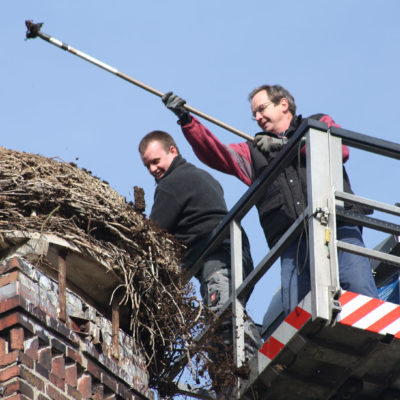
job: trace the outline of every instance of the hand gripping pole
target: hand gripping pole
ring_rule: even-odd
[[[43,23],[34,23],[30,20],[25,21],[25,22],[27,28],[26,39],[39,37],[44,40],[87,61],[141,88],[160,97],[161,97],[165,94],[137,80],[98,60],[70,46],[65,43],[40,31]],[[184,106],[188,111],[217,125],[249,141],[253,141],[253,137],[230,126],[186,104]]]

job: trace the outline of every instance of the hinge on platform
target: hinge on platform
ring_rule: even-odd
[[[334,326],[336,322],[336,319],[338,315],[342,310],[342,308],[339,299],[341,293],[340,288],[338,291],[336,287],[332,287],[331,290],[332,294],[331,307],[331,319],[329,323],[330,326]]]

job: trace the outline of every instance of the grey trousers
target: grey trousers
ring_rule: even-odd
[[[208,276],[200,278],[200,290],[205,305],[211,309],[216,314],[229,299],[231,292],[230,254],[223,257],[219,253],[219,257],[208,259],[205,263],[205,269],[214,270]],[[253,357],[262,345],[260,333],[253,320],[247,315],[245,315],[244,329],[245,337],[245,355],[248,360]],[[227,315],[227,318],[222,321],[223,327],[221,332],[225,345],[231,345],[233,341],[232,322],[231,315]],[[209,267],[211,263],[213,268]],[[246,277],[246,272],[243,273]]]

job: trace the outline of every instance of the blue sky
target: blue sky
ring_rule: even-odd
[[[141,163],[136,147],[142,136],[154,129],[166,130],[174,135],[181,152],[187,160],[210,171],[223,185],[228,206],[232,207],[247,188],[235,178],[210,170],[199,162],[182,136],[174,115],[165,108],[159,98],[39,39],[25,41],[25,19],[44,22],[43,31],[143,82],[163,92],[173,91],[187,100],[188,104],[251,135],[260,130],[252,120],[247,95],[256,86],[267,83],[284,85],[295,96],[299,112],[304,116],[319,112],[329,113],[342,127],[398,143],[400,47],[400,2],[393,0],[378,2],[367,0],[315,0],[276,2],[250,0],[246,1],[207,0],[189,2],[181,0],[157,1],[37,1],[19,0],[0,3],[1,20],[0,35],[2,75],[0,79],[0,98],[2,145],[8,148],[73,161],[110,183],[114,189],[131,201],[134,185],[144,187],[149,214],[155,187],[154,182]],[[356,194],[393,204],[400,200],[398,184],[400,170],[399,162],[352,149],[347,168]],[[260,323],[273,292],[280,286],[278,264],[257,286],[248,305],[251,316]],[[242,222],[250,238],[254,261],[258,262],[268,250],[255,210]],[[242,141],[223,129],[203,121],[224,143]],[[385,237],[366,230],[365,243],[372,248]]]

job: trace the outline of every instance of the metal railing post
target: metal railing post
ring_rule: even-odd
[[[330,262],[331,280],[331,289],[330,293],[333,298],[339,297],[340,291],[340,284],[338,264],[337,242],[336,238],[337,234],[336,206],[343,206],[344,202],[340,201],[335,198],[335,192],[338,190],[343,192],[343,164],[342,141],[340,138],[331,135],[328,129],[329,161],[330,180],[331,190],[331,194],[329,198],[330,205],[329,206],[331,213],[328,223],[328,225],[330,232],[330,238],[328,246]],[[331,306],[335,306],[334,305],[331,300]],[[330,314],[332,317],[332,309]]]
[[[331,170],[332,164],[330,158],[330,139],[327,133],[311,128],[307,134],[307,171],[308,205],[312,216],[308,222],[310,267],[312,312],[313,319],[321,318],[327,321],[331,319],[334,295],[338,289],[338,273],[336,252],[332,250],[336,232],[335,225],[335,218],[334,191],[332,186],[333,180],[337,180],[338,176],[332,177]]]
[[[237,366],[240,367],[243,363],[245,358],[244,347],[244,309],[242,303],[237,297],[236,292],[243,280],[242,249],[242,236],[240,223],[235,220],[233,220],[230,225],[231,245],[231,255],[232,295],[233,301],[232,306],[233,338],[234,360]]]

